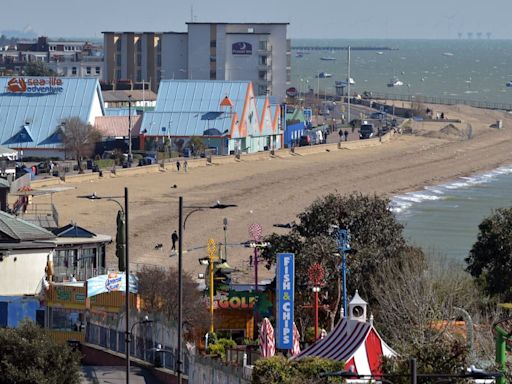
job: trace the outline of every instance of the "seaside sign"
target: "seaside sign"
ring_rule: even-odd
[[[102,275],[88,279],[87,282],[87,297],[92,297],[102,293],[105,293],[119,291],[125,292],[126,281],[124,273],[112,272],[107,275]],[[131,293],[138,293],[138,281],[135,275],[130,275],[130,289],[129,287]]]
[[[50,77],[46,78],[40,77],[30,78],[18,77],[14,77],[8,80],[6,89],[8,93],[27,94],[50,94],[61,93],[63,90],[63,79],[56,77]]]
[[[297,96],[298,95],[298,91],[295,87],[291,87],[286,90],[286,95],[293,98]]]
[[[232,44],[232,54],[235,55],[251,55],[252,53],[252,44],[247,42],[237,42]]]
[[[277,253],[276,278],[276,301],[277,305],[276,310],[276,344],[278,349],[293,349],[293,334],[294,312],[294,280],[295,274],[294,257],[294,253]]]

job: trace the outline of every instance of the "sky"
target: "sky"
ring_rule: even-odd
[[[487,2],[474,0],[429,0],[425,1],[407,0],[316,0],[312,1],[300,0],[87,0],[17,0],[3,6],[0,15],[0,31],[25,30],[51,37],[102,37],[101,31],[186,31],[186,22],[191,21],[192,8],[194,21],[203,22],[289,22],[288,38],[346,38],[350,39],[401,38],[447,39],[458,38],[459,31],[466,37],[468,32],[492,33],[492,38],[511,39],[510,16],[512,12],[512,0],[491,0]]]

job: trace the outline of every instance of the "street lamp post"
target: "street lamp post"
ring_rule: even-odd
[[[132,96],[131,93],[128,97],[129,114],[128,117],[128,165],[130,168],[132,161],[132,146],[131,133],[132,129],[131,118],[131,110]]]
[[[347,300],[346,277],[346,272],[347,268],[346,261],[346,255],[351,249],[349,242],[350,242],[350,233],[348,229],[340,229],[338,225],[331,225],[330,230],[335,232],[337,244],[338,251],[342,258],[341,270],[342,274],[343,305],[344,316],[346,317],[348,315],[347,308]]]
[[[126,315],[125,330],[125,341],[126,363],[126,384],[129,384],[130,380],[130,353],[131,331],[129,322],[130,316],[129,295],[130,289],[129,278],[130,274],[129,251],[129,226],[128,193],[128,188],[124,187],[124,196],[110,196],[104,197],[98,196],[94,193],[88,196],[81,196],[92,200],[103,199],[114,202],[119,206],[125,217],[124,232],[124,238],[125,280],[125,311]],[[116,199],[124,198],[124,206],[125,207]]]
[[[183,260],[183,232],[185,229],[187,219],[195,212],[201,211],[207,209],[223,209],[238,206],[234,204],[223,204],[219,201],[215,204],[211,206],[189,206],[185,207],[183,204],[183,197],[179,195],[179,218],[178,241],[178,334],[177,347],[178,351],[176,371],[178,384],[181,384],[182,374],[182,327],[183,305]],[[184,217],[183,212],[184,208],[193,209]]]
[[[224,239],[224,258],[226,261],[227,263],[227,232],[228,222],[228,218],[225,217],[223,220]]]

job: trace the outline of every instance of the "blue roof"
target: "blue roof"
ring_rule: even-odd
[[[9,81],[13,81],[13,77],[0,77],[0,142],[14,147],[21,143],[28,143],[27,147],[51,148],[59,145],[56,139],[55,135],[59,127],[66,118],[77,117],[86,122],[90,121],[94,98],[98,96],[102,115],[104,112],[103,101],[99,84],[97,80],[92,78],[72,78],[58,77],[62,81],[61,92],[33,93],[28,92],[18,93],[9,91],[8,86]],[[27,77],[16,79],[40,79],[48,82],[48,77]],[[30,136],[31,140],[26,136]]]
[[[237,113],[240,119],[242,114],[250,81],[190,80],[162,80],[159,87],[155,111],[145,113],[141,129],[147,129],[147,135],[165,135],[169,126],[171,136],[201,136],[207,129],[216,129],[223,133],[231,128],[232,117],[230,113]],[[235,105],[232,109],[220,106],[221,102],[227,95]],[[163,126],[167,130],[162,130]]]

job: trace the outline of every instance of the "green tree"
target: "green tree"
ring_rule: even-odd
[[[80,354],[72,351],[67,345],[56,344],[40,327],[29,321],[23,321],[18,329],[0,329],[0,383],[5,384],[72,384],[80,382]]]
[[[56,76],[56,73],[51,69],[43,62],[39,61],[33,61],[35,62],[30,62],[25,65],[24,70],[24,75],[29,76]]]
[[[186,147],[191,149],[193,157],[194,156],[198,155],[204,152],[206,148],[206,146],[200,137],[195,136],[190,139],[186,145]]]
[[[66,119],[63,124],[63,141],[66,151],[71,152],[76,157],[79,173],[83,173],[81,158],[91,156],[94,152],[95,144],[101,140],[101,133],[91,125],[82,121],[77,117],[71,117],[73,118]]]
[[[479,232],[477,240],[473,245],[468,256],[465,260],[467,264],[467,270],[472,276],[476,278],[480,286],[489,294],[494,296],[499,295],[505,300],[512,300],[512,263],[512,208],[502,208],[497,210],[490,216],[484,219],[479,226]]]
[[[337,253],[335,236],[330,230],[330,225],[335,224],[342,228],[349,228],[351,235],[351,248],[357,252],[348,256],[348,271],[347,288],[349,293],[359,289],[360,293],[368,300],[372,301],[372,293],[367,283],[383,261],[399,256],[406,246],[402,231],[403,227],[388,208],[389,200],[375,195],[365,195],[358,193],[348,195],[330,194],[317,200],[298,215],[299,223],[293,225],[290,233],[283,235],[273,234],[266,238],[273,246],[263,251],[261,256],[266,260],[268,269],[275,263],[276,254],[280,252],[295,252],[296,274],[296,306],[311,302],[312,295],[308,283],[308,268],[314,263],[321,263],[325,270],[325,284],[322,290],[322,304],[328,304],[324,309],[324,317],[330,321],[330,327],[334,325],[340,307],[342,290],[340,272],[341,258]],[[299,316],[302,331],[309,325],[310,311],[296,311]]]
[[[340,371],[344,369],[344,363],[332,360],[315,357],[301,360],[291,360],[279,355],[273,357],[259,360],[255,363],[252,378],[252,384],[314,384],[339,382],[338,378],[320,378],[320,373]]]

